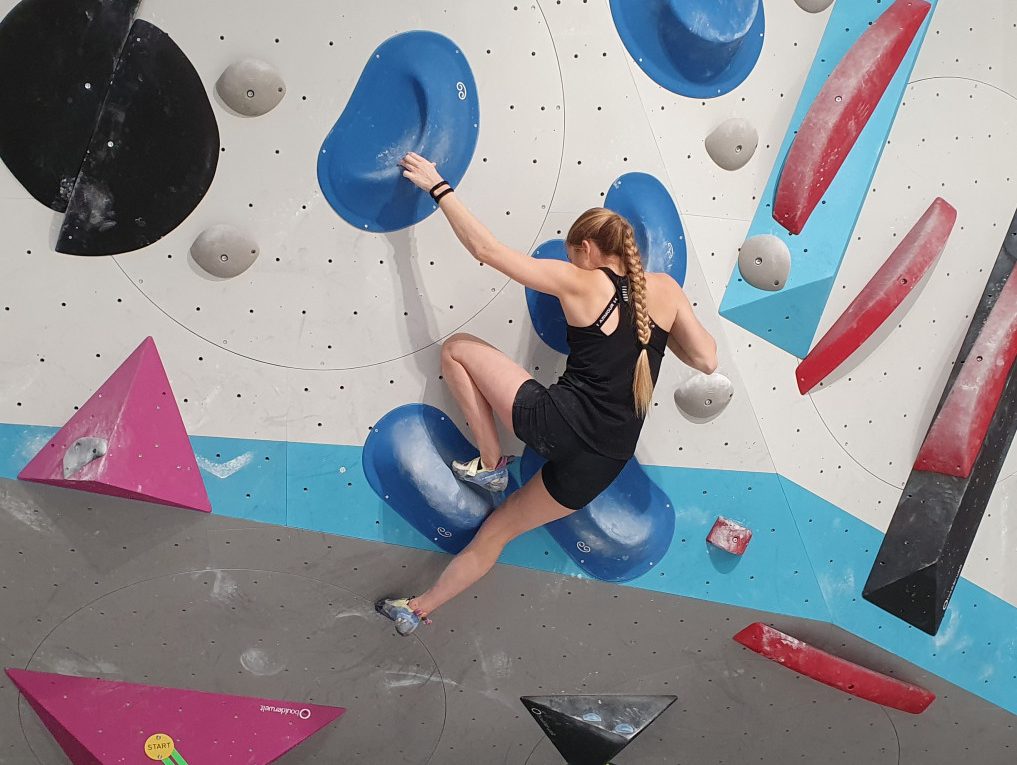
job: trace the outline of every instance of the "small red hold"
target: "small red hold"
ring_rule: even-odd
[[[707,538],[711,544],[734,555],[741,555],[745,552],[753,533],[747,528],[731,520],[722,517],[718,517]]]

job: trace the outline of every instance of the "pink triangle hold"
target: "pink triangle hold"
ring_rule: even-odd
[[[19,479],[108,495],[209,512],[211,505],[187,434],[168,379],[153,339],[148,337],[29,463],[18,475]]]
[[[231,765],[268,765],[341,716],[345,708],[220,694],[13,669],[5,670],[46,725],[74,765],[105,765],[150,762],[157,758],[174,764],[178,759],[193,764],[220,763]],[[152,741],[171,742],[165,758],[146,755],[155,745]]]

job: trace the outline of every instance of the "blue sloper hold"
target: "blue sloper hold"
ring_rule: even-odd
[[[419,223],[437,208],[428,194],[404,179],[398,162],[407,152],[414,151],[436,163],[445,179],[454,186],[461,181],[472,159],[479,133],[479,104],[474,77],[464,54],[450,39],[430,31],[411,31],[391,37],[375,50],[363,71],[346,108],[324,142],[318,158],[318,180],[326,198],[340,216],[358,229],[376,232],[390,232]]]
[[[604,206],[627,219],[633,227],[646,271],[666,273],[681,285],[685,282],[687,263],[687,249],[685,236],[678,210],[667,189],[656,177],[645,173],[634,172],[623,175],[614,182],[606,196]]]
[[[668,496],[650,479],[633,457],[612,484],[587,506],[546,526],[552,537],[583,571],[592,577],[609,582],[623,582],[635,579],[650,571],[666,554],[674,537],[675,513]],[[520,473],[524,482],[534,476],[545,462],[538,454],[527,448],[522,457]]]
[[[687,267],[687,246],[684,231],[678,210],[665,186],[654,176],[644,173],[628,173],[615,180],[606,196],[604,206],[626,218],[633,226],[645,271],[667,273],[680,284],[684,285]],[[563,354],[568,354],[567,322],[557,297],[526,288],[526,299],[530,317],[536,333],[551,348]],[[533,254],[534,258],[568,260],[564,241],[557,239],[543,242]]]
[[[364,445],[363,467],[368,482],[376,494],[409,523],[447,553],[458,553],[471,540],[477,529],[503,496],[478,489],[457,480],[450,470],[451,460],[467,460],[477,455],[477,450],[469,443],[456,426],[440,409],[422,404],[407,404],[389,412],[374,426]],[[506,495],[519,485],[511,478]]]
[[[534,328],[539,337],[551,348],[563,354],[569,354],[569,346],[567,340],[567,322],[558,298],[527,287],[525,291],[528,310]],[[568,261],[564,240],[557,239],[542,243],[533,254],[534,258]]]
[[[762,51],[765,29],[764,0],[610,0],[612,17],[621,40],[639,67],[658,84],[676,94],[694,98],[713,98],[732,91],[745,80],[754,68]]]

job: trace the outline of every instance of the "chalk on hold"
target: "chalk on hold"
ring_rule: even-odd
[[[631,223],[645,271],[666,273],[683,286],[687,269],[687,246],[684,230],[677,207],[665,185],[653,175],[640,172],[631,172],[623,175],[613,182],[604,199],[603,206],[619,214]]]
[[[17,479],[124,498],[207,512],[211,512],[211,505],[186,430],[153,339],[148,337],[20,472]]]
[[[746,282],[758,289],[769,291],[780,291],[785,285],[790,274],[791,257],[789,248],[783,240],[774,235],[767,234],[751,237],[742,245],[738,260],[739,270]]]
[[[656,696],[592,695],[554,695],[550,696],[520,697],[521,701],[567,762],[573,765],[602,765],[615,757],[677,700],[675,695]]]
[[[246,58],[232,64],[224,70],[216,85],[216,90],[223,101],[236,112],[245,116],[261,116],[273,110],[281,101],[285,95],[286,90],[284,81],[276,69],[266,62],[252,58]]]
[[[680,385],[676,390],[674,395],[676,404],[681,411],[691,417],[702,420],[712,419],[721,413],[727,406],[734,394],[734,389],[730,379],[717,372],[711,374],[697,373]]]
[[[672,92],[692,98],[713,98],[732,91],[746,79],[757,63],[763,44],[765,25],[764,3],[760,0],[610,0],[613,20],[624,45],[637,64],[651,79]]]
[[[1014,364],[1012,340],[1014,307],[1012,284],[1017,285],[1017,255],[1011,242],[1017,241],[1017,218],[1015,214],[956,358],[933,421],[884,536],[862,592],[863,598],[932,636],[938,632],[1017,430],[1017,368]],[[963,468],[968,447],[978,449],[969,473]],[[1003,389],[997,389],[999,369],[1006,377]]]
[[[399,161],[409,150],[425,156],[440,168],[444,178],[454,187],[463,179],[473,157],[479,136],[480,102],[476,82],[462,47],[444,36],[428,31],[416,30],[399,34],[381,43],[368,60],[344,110],[323,143],[318,158],[318,181],[323,193],[338,215],[359,230],[379,233],[399,230],[423,221],[437,209],[433,199],[404,178]]]
[[[85,437],[77,439],[65,452],[63,459],[63,479],[69,479],[84,467],[92,462],[104,457],[108,451],[108,443],[106,439],[94,437]]]
[[[810,13],[819,13],[825,10],[831,6],[834,0],[795,0],[799,7]]]
[[[882,674],[828,653],[760,622],[756,622],[747,627],[733,637],[735,641],[773,661],[806,676],[856,697],[912,714],[924,712],[935,698],[934,694],[925,689]]]
[[[829,75],[801,123],[785,158],[775,190],[772,213],[774,220],[792,234],[799,234],[831,185],[897,72],[932,8],[926,0],[896,0],[856,41]]]
[[[706,540],[713,545],[734,555],[743,555],[752,537],[751,530],[734,521],[728,519],[721,516],[717,519]]]
[[[190,253],[196,264],[211,275],[225,279],[235,277],[249,269],[259,255],[259,248],[255,242],[235,227],[224,224],[217,224],[203,231],[192,245]]]
[[[64,180],[72,186],[55,248],[57,252],[82,256],[104,256],[131,252],[149,246],[177,228],[197,207],[210,187],[217,168],[221,148],[218,126],[204,83],[186,54],[167,33],[142,19],[136,19],[123,46],[110,83],[91,81],[105,92],[101,110],[89,124],[91,138],[76,175]],[[76,13],[84,12],[75,2]]]
[[[547,524],[546,529],[567,555],[589,576],[605,581],[616,582],[630,581],[645,574],[664,558],[674,538],[675,510],[668,496],[650,477],[633,456],[609,486],[586,506],[565,517]],[[545,460],[527,446],[521,459],[520,478],[527,482],[542,469]]]
[[[362,461],[364,473],[370,486],[383,501],[418,531],[444,551],[455,554],[461,551],[471,540],[483,521],[500,501],[502,497],[456,479],[449,466],[452,460],[470,459],[478,453],[447,415],[437,408],[423,404],[405,404],[385,414],[373,428],[364,445]],[[514,491],[519,485],[511,476],[507,493]]]
[[[750,122],[743,118],[731,118],[722,123],[708,135],[705,141],[706,150],[713,161],[724,170],[734,171],[744,167],[753,156],[759,141],[758,132]]]

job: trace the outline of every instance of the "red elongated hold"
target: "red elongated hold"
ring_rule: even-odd
[[[734,640],[767,658],[806,676],[856,697],[912,714],[922,713],[935,699],[935,694],[918,686],[896,679],[828,653],[760,622],[755,622],[734,636]]]
[[[964,478],[969,476],[979,453],[1011,368],[1017,355],[1017,265],[1003,287],[923,443],[915,464],[915,469]]]
[[[800,392],[805,395],[839,366],[873,334],[903,301],[941,255],[957,218],[957,211],[942,198],[936,198],[923,216],[863,288],[844,312],[798,366],[796,376]]]
[[[752,531],[736,522],[723,517],[718,517],[707,538],[709,543],[734,555],[743,555],[752,537]]]
[[[792,234],[800,233],[817,205],[830,186],[900,66],[931,8],[926,0],[897,0],[869,29],[862,34],[833,71],[805,116],[787,156],[777,185],[773,210],[773,218]]]

